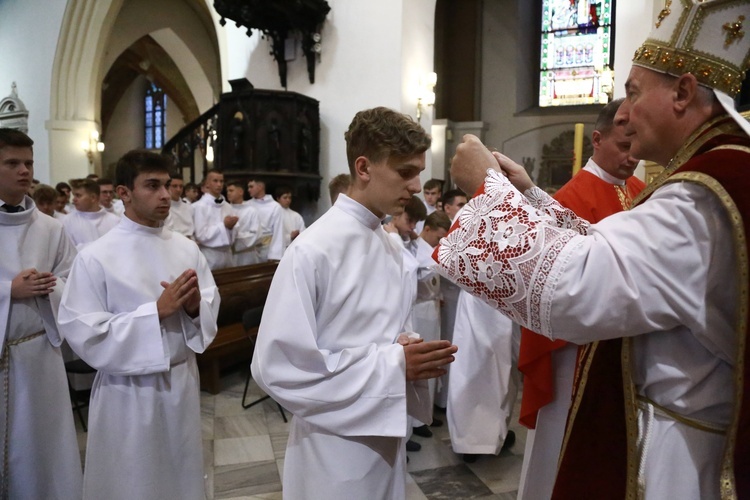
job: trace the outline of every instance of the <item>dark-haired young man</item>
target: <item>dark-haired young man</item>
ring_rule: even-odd
[[[170,195],[170,210],[169,215],[165,222],[166,227],[191,239],[194,238],[193,206],[190,202],[182,198],[184,187],[184,182],[181,176],[177,175],[172,175],[170,179],[169,191]]]
[[[429,408],[420,408],[426,387],[423,379],[441,375],[456,349],[447,342],[424,342],[403,335],[411,329],[407,322],[412,298],[405,293],[405,276],[402,269],[403,249],[381,227],[381,219],[402,209],[420,189],[419,174],[423,169],[430,138],[413,119],[384,107],[358,112],[346,133],[347,153],[353,182],[347,195],[340,194],[335,205],[297,238],[283,257],[271,285],[252,364],[253,376],[260,386],[294,414],[286,452],[283,489],[285,497],[340,499],[362,498],[403,499],[405,495],[405,440],[409,414],[425,420]]]
[[[231,205],[233,212],[239,219],[233,230],[232,258],[234,266],[242,266],[255,264],[261,262],[259,254],[260,251],[258,241],[261,231],[260,215],[253,205],[248,201],[244,200],[245,188],[242,181],[236,180],[229,183],[227,187],[227,200]]]
[[[239,219],[233,211],[231,206],[222,195],[224,184],[224,178],[223,173],[215,169],[208,171],[203,183],[204,195],[193,205],[194,215],[195,239],[206,258],[211,269],[221,269],[233,266],[231,247],[234,241],[234,235],[233,230]]]
[[[63,285],[76,251],[57,220],[40,214],[31,198],[26,195],[33,177],[33,142],[24,132],[0,127],[0,275],[0,392],[0,481],[0,498],[81,498],[81,472],[79,452],[62,356],[59,347],[62,342],[54,316],[62,294]]]
[[[425,182],[423,189],[423,202],[426,209],[426,216],[428,216],[437,210],[437,204],[441,197],[442,185],[443,181],[434,178]],[[415,231],[417,235],[421,234],[424,227],[425,221],[420,221],[417,225]]]
[[[283,220],[282,209],[278,202],[274,200],[272,196],[266,192],[266,186],[265,181],[255,178],[248,181],[248,192],[250,196],[250,203],[258,212],[260,216],[261,228],[261,233],[258,245],[258,250],[260,262],[264,262],[268,260],[279,260],[283,254],[284,247]]]
[[[101,207],[106,211],[118,217],[122,216],[124,212],[124,206],[121,200],[115,198],[115,194],[114,185],[111,179],[105,178],[98,178],[96,181],[100,189],[100,199],[99,199]]]
[[[443,211],[449,216],[452,222],[454,221],[456,216],[466,203],[468,199],[466,193],[465,193],[459,189],[453,189],[448,191],[443,195],[442,200]]]
[[[292,198],[293,194],[290,186],[281,186],[275,191],[276,200],[282,208],[282,214],[283,232],[284,240],[283,244],[284,252],[291,243],[306,227],[302,216],[297,212],[291,209]]]
[[[118,498],[179,499],[204,499],[203,465],[198,374],[195,355],[204,351],[215,337],[219,300],[218,291],[205,259],[196,245],[183,236],[167,229],[162,225],[170,210],[169,159],[146,151],[131,151],[120,159],[116,168],[117,191],[125,206],[125,214],[117,227],[84,249],[75,260],[59,311],[60,326],[71,348],[85,361],[98,370],[92,389],[83,494],[84,499]]]

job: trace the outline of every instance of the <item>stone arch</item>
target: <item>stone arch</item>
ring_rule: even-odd
[[[99,118],[101,106],[101,84],[106,71],[107,50],[113,37],[113,31],[119,15],[126,5],[126,0],[68,0],[63,17],[57,49],[54,58],[51,78],[50,119],[47,123],[50,142],[50,151],[54,152],[51,165],[55,170],[55,176],[61,178],[78,177],[98,169],[98,165],[90,164],[80,150],[81,141],[86,140],[92,130],[100,131]],[[211,85],[216,96],[222,91],[222,62],[226,60],[226,40],[221,33],[217,33],[218,21],[214,17],[210,0],[185,0],[186,4],[196,12],[208,33],[214,38],[215,61],[214,78]]]

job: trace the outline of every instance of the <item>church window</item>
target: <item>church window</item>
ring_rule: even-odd
[[[144,101],[145,119],[144,127],[145,137],[145,149],[161,149],[164,143],[166,131],[165,119],[166,109],[166,96],[161,88],[152,83],[150,83],[146,90]]]
[[[542,16],[539,107],[597,104],[603,104],[609,102],[612,91],[612,71],[614,55],[613,45],[614,39],[614,0],[543,0]]]

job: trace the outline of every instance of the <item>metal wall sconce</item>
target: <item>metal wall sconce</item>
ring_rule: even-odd
[[[99,141],[100,136],[98,131],[92,130],[90,133],[88,141],[81,141],[81,147],[86,154],[90,164],[94,164],[94,152],[102,153],[105,149],[105,144]]]
[[[418,88],[417,103],[417,110],[416,115],[418,122],[421,122],[421,117],[426,108],[435,104],[435,95],[434,88],[437,82],[437,74],[433,72],[426,74],[421,77]]]

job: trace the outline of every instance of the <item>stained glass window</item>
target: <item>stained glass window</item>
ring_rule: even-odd
[[[612,86],[613,46],[613,32],[614,0],[543,0],[541,39],[541,53],[539,107],[596,104],[609,102]]]
[[[145,149],[158,149],[162,148],[165,138],[165,132],[166,96],[162,90],[151,82],[147,88],[144,100],[145,122],[144,121]]]

